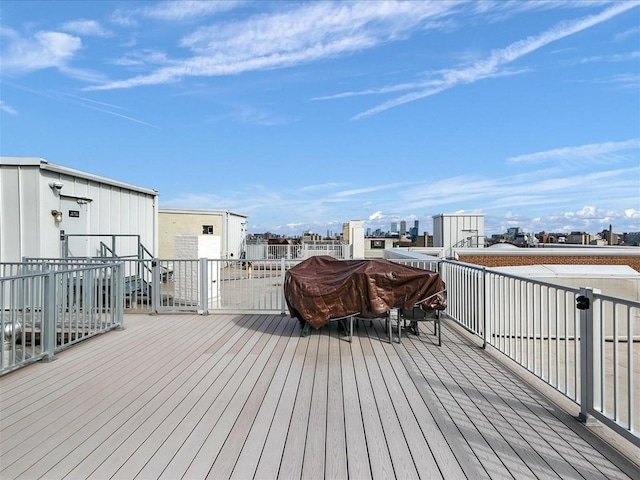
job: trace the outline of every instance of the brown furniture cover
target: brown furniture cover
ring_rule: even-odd
[[[393,308],[409,309],[421,301],[427,299],[422,306],[426,309],[444,310],[446,306],[445,286],[438,273],[403,265],[385,260],[337,260],[328,256],[314,256],[291,268],[285,275],[284,294],[291,316],[318,329],[331,320],[358,313],[364,316],[383,314]]]

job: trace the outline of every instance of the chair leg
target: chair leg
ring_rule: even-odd
[[[349,317],[349,342],[352,343],[353,329],[353,315]]]

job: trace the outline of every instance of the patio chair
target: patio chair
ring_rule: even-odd
[[[414,335],[419,336],[420,334],[418,322],[432,321],[434,324],[434,335],[437,335],[438,339],[438,346],[441,346],[441,332],[440,311],[433,309],[423,309],[422,304],[432,297],[429,297],[417,303],[410,309],[400,309],[399,314],[405,330],[412,332]],[[407,327],[407,320],[409,324]]]

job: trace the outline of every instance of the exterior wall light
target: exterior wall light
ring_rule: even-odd
[[[57,225],[59,223],[62,221],[62,212],[57,210],[51,210],[51,213]]]

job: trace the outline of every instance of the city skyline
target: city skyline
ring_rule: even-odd
[[[372,229],[419,220],[420,231],[433,231],[433,214],[483,213],[486,235],[497,234],[517,225],[530,232],[600,232],[612,224],[617,233],[640,230],[640,1],[531,2],[447,1],[396,2],[104,1],[4,1],[0,7],[0,155],[41,157],[50,162],[159,191],[159,207],[228,210],[248,215],[248,231],[295,235],[305,231],[339,231],[346,220],[362,220]]]

